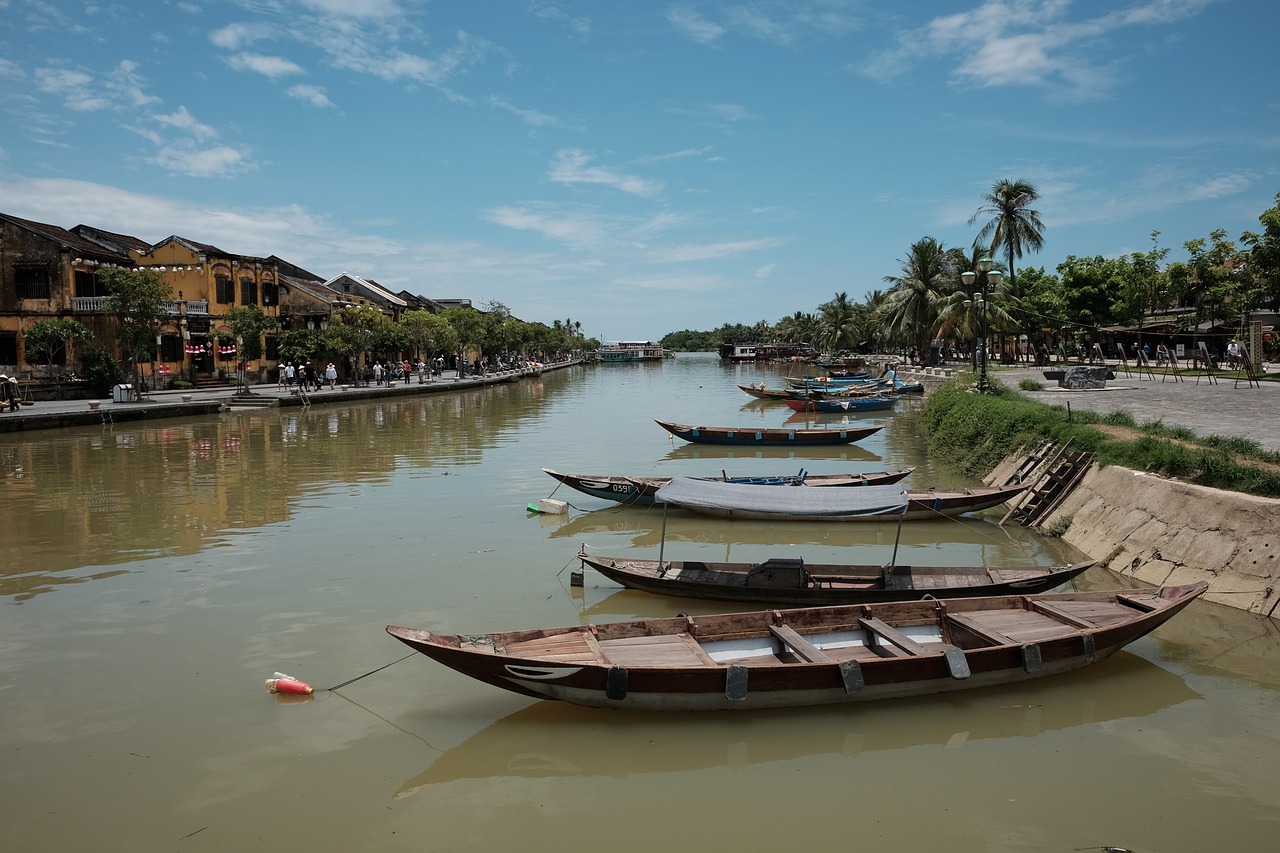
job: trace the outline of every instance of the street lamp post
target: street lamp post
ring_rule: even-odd
[[[981,393],[989,391],[987,366],[989,349],[989,334],[988,307],[990,299],[990,290],[999,286],[1004,274],[999,270],[992,269],[993,261],[988,257],[983,257],[976,262],[977,272],[967,271],[961,273],[961,278],[966,288],[977,282],[981,289],[974,292],[972,302],[966,300],[964,305],[976,304],[980,311],[980,318],[979,382],[978,386]]]

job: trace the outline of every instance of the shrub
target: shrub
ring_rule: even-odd
[[[111,352],[101,347],[92,347],[85,352],[81,359],[81,365],[85,379],[89,382],[94,394],[100,397],[110,396],[112,386],[118,383],[123,375],[121,367]]]

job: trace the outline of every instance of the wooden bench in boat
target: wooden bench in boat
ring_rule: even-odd
[[[959,626],[981,640],[994,645],[1005,645],[1018,644],[1015,640],[994,628],[983,624],[976,617],[963,613],[947,613],[947,619],[954,625]]]
[[[919,655],[928,653],[926,648],[899,630],[889,625],[879,618],[871,617],[864,617],[859,620],[861,626],[873,637],[888,643],[893,647],[908,655]]]
[[[780,641],[798,657],[808,662],[815,663],[833,662],[832,658],[800,635],[787,625],[770,624],[769,629],[772,635]]]

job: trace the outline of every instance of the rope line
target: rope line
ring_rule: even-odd
[[[364,674],[356,677],[332,687],[324,689],[328,692],[332,692],[378,672],[404,660],[414,656],[418,652],[414,651],[398,659]]]

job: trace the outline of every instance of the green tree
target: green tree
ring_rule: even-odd
[[[948,294],[955,291],[954,261],[939,241],[926,236],[912,245],[905,259],[900,259],[901,271],[898,276],[885,276],[884,281],[892,285],[879,314],[892,341],[913,346],[921,353],[926,353],[937,327],[942,307]]]
[[[324,353],[326,345],[326,334],[318,330],[310,329],[285,330],[280,336],[278,347],[279,360],[297,363],[304,362],[313,358],[318,359]]]
[[[1226,240],[1226,230],[1218,229],[1211,232],[1208,239],[1198,238],[1183,243],[1189,257],[1187,262],[1170,264],[1168,271],[1171,288],[1184,304],[1193,304],[1195,308],[1194,322],[1195,334],[1194,342],[1198,344],[1200,326],[1206,320],[1224,320],[1234,316],[1244,301],[1245,290],[1235,272],[1239,258],[1234,242]]]
[[[1152,248],[1150,252],[1136,252],[1121,258],[1120,283],[1118,298],[1114,307],[1114,313],[1119,319],[1127,321],[1136,320],[1138,328],[1138,346],[1142,346],[1142,331],[1145,318],[1163,306],[1167,290],[1167,277],[1162,267],[1169,250],[1158,246],[1159,230],[1151,233]]]
[[[774,328],[775,334],[785,342],[796,343],[813,343],[818,335],[819,319],[816,314],[797,311],[795,313],[778,321]]]
[[[1280,192],[1275,198],[1276,204],[1262,213],[1258,218],[1262,228],[1261,233],[1245,231],[1239,241],[1249,249],[1247,262],[1244,267],[1247,277],[1247,289],[1242,308],[1247,311],[1265,307],[1280,311]]]
[[[104,311],[115,316],[117,323],[116,336],[131,365],[133,385],[140,387],[140,363],[154,351],[156,332],[166,317],[173,295],[169,286],[158,272],[143,269],[109,268],[98,273],[109,294],[104,303]]]
[[[463,306],[454,306],[441,313],[454,330],[457,336],[457,345],[463,350],[458,354],[465,356],[468,349],[483,353],[484,336],[486,330],[484,318],[486,316],[471,308]]]
[[[975,243],[988,241],[990,255],[1004,257],[1008,282],[1007,288],[1015,303],[1022,297],[1015,271],[1014,261],[1021,258],[1025,251],[1039,251],[1043,246],[1044,225],[1037,210],[1030,208],[1039,198],[1039,194],[1031,183],[1024,180],[1006,180],[995,182],[991,192],[983,196],[984,203],[970,218],[969,225],[984,217],[989,218],[976,237]],[[1018,328],[1026,324],[1019,318]]]
[[[438,353],[453,352],[457,345],[457,337],[447,319],[443,316],[419,309],[408,311],[401,315],[399,322],[406,332],[408,339],[417,349],[420,356],[425,359],[434,357]]]
[[[276,318],[265,314],[259,305],[234,306],[229,313],[229,325],[238,342],[243,342],[239,357],[243,360],[257,360],[263,357],[263,333],[268,330],[277,328],[279,324]]]
[[[826,352],[835,353],[841,350],[855,348],[859,340],[860,329],[856,312],[846,292],[838,292],[827,302],[819,306],[819,315],[816,344]]]
[[[33,350],[41,355],[41,362],[47,365],[52,365],[59,351],[65,348],[68,342],[83,343],[91,339],[91,331],[78,321],[72,318],[48,318],[36,321],[26,331],[24,335],[25,346],[28,353],[28,362],[32,361],[30,355]]]

